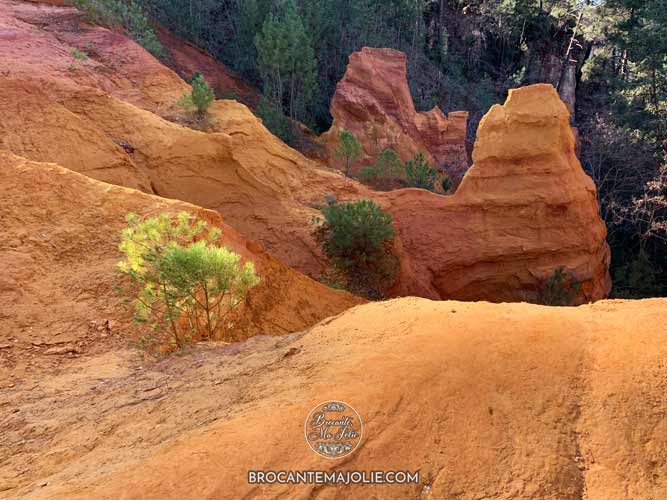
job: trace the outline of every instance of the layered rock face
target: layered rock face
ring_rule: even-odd
[[[316,277],[327,265],[313,236],[312,218],[320,212],[312,206],[323,202],[325,195],[368,197],[368,190],[356,184],[343,181],[339,174],[322,169],[270,134],[246,106],[234,101],[216,101],[209,113],[209,133],[193,130],[162,118],[162,114],[171,115],[175,103],[190,88],[176,73],[164,66],[133,41],[103,28],[87,26],[77,9],[0,0],[0,41],[0,67],[0,147],[31,160],[56,163],[99,180],[193,203],[223,213],[227,222],[292,267]],[[89,54],[86,60],[76,60],[70,53],[73,47]]]
[[[346,292],[339,292],[313,281],[273,258],[260,247],[227,225],[218,213],[178,201],[168,200],[130,189],[106,184],[53,164],[33,162],[0,150],[0,200],[0,218],[3,236],[0,246],[0,260],[5,268],[0,281],[0,301],[3,305],[0,317],[0,342],[4,345],[13,338],[12,350],[0,354],[15,353],[12,363],[24,364],[29,362],[16,352],[36,346],[84,343],[101,339],[89,335],[89,322],[111,320],[117,333],[128,339],[136,328],[131,319],[131,313],[122,303],[122,297],[113,289],[120,281],[116,265],[122,256],[118,249],[126,215],[131,212],[144,216],[185,211],[192,213],[221,231],[221,243],[255,264],[261,283],[249,293],[247,308],[237,330],[242,335],[277,334],[298,331],[362,301]]]
[[[91,391],[86,384],[52,396],[86,403],[68,409],[42,403],[26,390],[31,443],[43,445],[12,454],[4,468],[25,471],[12,477],[10,494],[17,498],[162,500],[192,498],[216,500],[225,498],[467,499],[510,500],[654,500],[667,498],[667,422],[665,418],[667,386],[667,300],[659,299],[640,301],[608,301],[576,308],[551,308],[533,305],[443,302],[409,298],[359,306],[280,344],[254,342],[234,357],[218,351],[205,358],[190,356],[175,360],[152,377],[173,375],[173,388],[160,399],[128,407],[119,405],[138,384],[135,376],[115,376],[103,391]],[[356,409],[364,423],[361,446],[344,460],[326,460],[307,447],[303,425],[314,406],[331,399],[342,400]],[[277,471],[420,471],[420,484],[335,485],[313,484],[248,485],[248,470]],[[33,429],[70,421],[48,442]],[[80,420],[83,411],[100,431],[97,440],[87,436]],[[217,387],[207,381],[217,378],[225,381]],[[18,422],[19,416],[8,415],[7,423]],[[105,411],[111,402],[119,407]],[[190,418],[200,423],[192,429]]]
[[[550,86],[536,86],[513,91],[505,107],[494,107],[481,125],[475,152],[475,163],[454,196],[441,196],[413,189],[378,194],[336,172],[320,167],[270,134],[246,106],[230,100],[216,101],[210,111],[208,133],[190,129],[160,117],[190,88],[174,73],[133,42],[107,30],[82,24],[82,16],[74,9],[0,0],[0,41],[0,76],[0,147],[33,161],[52,162],[99,180],[191,203],[220,212],[231,226],[293,268],[317,278],[329,266],[314,237],[313,219],[327,194],[343,201],[370,198],[381,204],[393,217],[402,266],[394,294],[472,300],[537,300],[544,278],[561,266],[573,272],[582,283],[577,302],[602,298],[609,289],[608,254],[591,180],[584,174],[571,149],[567,112]],[[70,55],[72,46],[89,52],[88,59],[79,62]],[[407,88],[399,102],[412,109]]]
[[[446,116],[437,106],[427,112],[417,112],[407,83],[406,54],[392,49],[365,48],[351,55],[345,75],[337,86],[331,105],[333,120],[332,129],[322,136],[329,149],[331,159],[336,145],[338,132],[343,128],[352,131],[362,143],[364,155],[359,165],[372,163],[385,148],[393,148],[404,161],[411,159],[417,152],[422,152],[433,166],[446,172],[457,185],[468,167],[465,145],[468,112],[453,112]]]
[[[594,183],[583,171],[574,151],[574,139],[569,123],[569,112],[551,85],[539,84],[510,91],[504,106],[494,105],[481,122],[473,153],[473,164],[454,196],[439,196],[425,191],[404,190],[387,193],[386,198],[403,247],[402,274],[397,293],[465,300],[518,301],[538,301],[541,287],[553,270],[562,267],[574,274],[581,285],[577,301],[597,300],[606,296],[610,289],[609,262],[610,254],[606,239],[606,229],[599,215]]]

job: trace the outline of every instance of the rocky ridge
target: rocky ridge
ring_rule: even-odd
[[[224,99],[213,104],[205,132],[182,125],[174,103],[189,87],[174,73],[133,42],[104,28],[87,26],[76,9],[0,0],[0,38],[12,43],[0,43],[0,148],[34,161],[51,162],[103,181],[185,201],[220,212],[231,226],[293,268],[317,278],[329,267],[315,239],[313,218],[328,194],[341,201],[372,197],[393,215],[402,270],[393,292],[433,298],[504,300],[537,300],[543,282],[557,267],[567,267],[582,284],[575,303],[603,298],[609,290],[608,253],[595,201],[594,187],[573,154],[565,109],[551,87],[542,85],[514,91],[505,107],[495,106],[482,124],[473,156],[475,163],[454,196],[442,196],[414,189],[377,193],[310,160],[272,136],[245,105]],[[500,141],[515,152],[493,159],[493,141]],[[72,47],[89,53],[83,62],[72,57]]]

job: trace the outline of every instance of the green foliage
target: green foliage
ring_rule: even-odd
[[[84,61],[88,59],[88,55],[84,52],[76,48],[72,48],[71,51],[71,56],[75,59],[80,61]]]
[[[349,170],[350,164],[356,161],[359,157],[361,153],[361,145],[356,136],[351,131],[343,129],[338,132],[338,144],[335,149],[334,154],[335,158],[338,159],[343,160],[345,168],[344,172],[346,176],[349,176]]]
[[[433,191],[437,173],[429,164],[425,159],[423,153],[419,152],[412,160],[407,161],[405,165],[406,181],[409,187],[419,188]]]
[[[351,289],[373,296],[381,295],[381,289],[392,281],[396,270],[396,260],[391,251],[391,242],[394,236],[391,216],[381,210],[379,206],[370,200],[358,200],[357,202],[330,204],[320,209],[325,219],[319,230],[319,237],[325,251],[335,264],[347,274],[351,281]]]
[[[370,182],[380,184],[386,184],[399,177],[402,171],[402,165],[397,153],[392,149],[389,148],[382,151],[373,165],[365,167],[361,170],[361,178],[366,182]]]
[[[412,62],[415,48],[421,45],[423,3],[404,0],[357,0],[353,1],[327,0],[298,1],[290,0],[249,0],[226,2],[215,0],[138,0],[156,20],[173,32],[195,43],[263,89],[266,96],[280,106],[288,117],[311,123],[320,132],[328,129],[331,122],[329,103],[337,83],[343,75],[350,54],[364,46],[396,48],[410,52]]]
[[[295,134],[291,122],[283,113],[281,108],[267,98],[262,97],[256,109],[256,113],[262,120],[265,127],[287,144],[292,145],[294,141]]]
[[[618,15],[618,21],[612,25],[611,39],[620,50],[625,52],[625,65],[615,83],[624,99],[631,107],[622,118],[632,124],[634,128],[639,128],[645,131],[647,140],[664,141],[667,137],[667,127],[665,123],[667,116],[667,9],[664,0],[650,0],[639,2],[632,0],[608,0],[605,4],[608,13]],[[635,107],[638,103],[640,111]]]
[[[229,330],[229,315],[242,301],[247,291],[259,282],[251,262],[242,265],[239,256],[225,248],[216,246],[220,233],[216,229],[208,230],[205,222],[196,220],[189,214],[184,212],[175,217],[165,214],[143,219],[132,213],[127,216],[128,226],[123,231],[119,248],[126,256],[119,264],[119,269],[133,280],[135,293],[134,302],[137,321],[147,324],[152,331],[152,335],[144,338],[149,340],[151,346],[162,349],[166,343],[169,347],[182,348],[187,343],[201,338],[216,339]]]
[[[372,165],[364,167],[360,170],[360,174],[359,176],[362,181],[366,183],[373,183],[379,179],[379,175],[375,165]]]
[[[645,253],[640,253],[634,260],[618,268],[615,273],[614,280],[614,288],[615,296],[625,298],[642,298],[660,296],[665,293],[665,285],[660,279],[660,272]]]
[[[304,119],[306,110],[316,84],[316,63],[311,38],[296,7],[294,0],[285,0],[280,6],[278,15],[269,14],[262,24],[262,28],[255,38],[255,45],[257,52],[257,66],[263,79],[265,95],[275,103],[282,105],[291,119]]]
[[[446,176],[442,178],[441,185],[442,189],[445,194],[449,193],[453,186],[452,183],[451,179],[447,176]]]
[[[233,91],[227,90],[223,91],[221,91],[219,95],[219,99],[224,100],[231,100],[239,102],[241,102],[241,100],[237,94]]]
[[[198,114],[202,116],[205,114],[215,98],[215,94],[201,73],[195,72],[193,76],[191,93],[182,96],[178,103],[181,107],[188,108],[195,108]]]
[[[664,171],[667,137],[667,13],[664,2],[656,0],[637,2],[626,0],[607,0],[596,11],[599,25],[604,28],[595,51],[582,67],[582,78],[578,88],[578,125],[581,139],[582,164],[596,184],[601,214],[607,223],[608,239],[612,252],[611,272],[614,277],[613,295],[624,297],[642,297],[649,293],[667,294],[667,252],[665,196],[665,179]]]
[[[354,202],[329,205],[321,209],[331,237],[325,242],[324,247],[329,256],[344,260],[346,266],[365,265],[372,262],[385,242],[394,237],[394,231],[391,225],[391,216],[381,210],[379,206],[371,200],[361,200]]]
[[[112,27],[118,25],[123,27],[131,38],[155,56],[162,59],[166,58],[166,51],[159,41],[148,19],[144,14],[138,2],[134,0],[123,1],[119,0],[74,0],[74,4],[80,9],[86,12],[91,22]]]
[[[580,288],[580,284],[574,275],[563,267],[559,267],[543,282],[540,294],[540,302],[545,305],[556,306],[570,306],[579,294]]]

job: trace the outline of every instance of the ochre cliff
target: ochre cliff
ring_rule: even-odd
[[[447,173],[457,185],[468,166],[465,144],[468,112],[452,112],[446,117],[438,106],[427,112],[417,112],[407,83],[406,54],[392,49],[365,48],[350,55],[348,67],[342,80],[338,83],[330,108],[333,119],[332,127],[323,137],[333,160],[339,130],[344,129],[352,131],[362,143],[363,154],[357,166],[372,163],[385,148],[393,148],[404,161],[411,159],[417,152],[422,152],[432,166]],[[350,171],[356,175],[356,168]]]
[[[263,246],[273,255],[299,270],[317,277],[326,265],[313,236],[312,218],[319,213],[313,206],[322,202],[326,194],[357,196],[368,191],[360,185],[344,181],[338,173],[327,171],[284,144],[268,132],[246,106],[234,101],[217,101],[211,110],[208,124],[212,134],[197,131],[162,118],[174,116],[176,101],[190,88],[180,78],[131,40],[105,29],[84,24],[82,15],[75,9],[0,0],[0,38],[12,41],[0,45],[0,147],[32,160],[53,162],[100,180],[186,201],[221,212],[232,226]],[[74,46],[89,53],[87,60],[77,61],[69,53]]]
[[[0,77],[4,78],[35,82],[46,92],[83,86],[94,87],[140,107],[159,113],[173,107],[176,100],[190,88],[178,75],[162,64],[140,46],[123,35],[101,27],[85,24],[85,15],[74,8],[10,0],[1,0],[0,5]],[[72,56],[73,48],[86,53],[88,57],[83,61]]]
[[[401,273],[393,293],[438,298],[505,300],[536,300],[542,282],[556,267],[565,267],[583,283],[577,302],[603,298],[609,289],[608,250],[604,240],[604,227],[597,213],[593,183],[583,172],[572,151],[567,112],[550,86],[535,86],[514,91],[505,107],[495,106],[481,125],[474,156],[475,163],[454,196],[441,196],[414,188],[379,194],[309,160],[274,137],[244,105],[230,100],[216,101],[211,108],[207,132],[194,130],[173,121],[174,104],[189,86],[135,43],[103,28],[87,26],[75,9],[0,0],[0,41],[0,63],[0,147],[31,160],[56,163],[99,180],[191,203],[220,212],[227,223],[289,266],[317,278],[328,266],[313,235],[313,220],[326,195],[333,195],[340,201],[372,197],[393,215],[401,258]],[[73,46],[89,53],[87,60],[77,61],[69,54]]]
[[[402,274],[396,294],[451,298],[462,300],[518,301],[538,301],[541,285],[556,268],[564,267],[582,284],[577,301],[599,300],[607,295],[611,285],[608,270],[610,254],[606,239],[606,228],[599,215],[594,183],[584,172],[574,152],[574,139],[569,123],[568,111],[551,85],[539,84],[510,91],[505,105],[494,105],[481,121],[473,153],[473,166],[469,169],[456,193],[451,196],[441,196],[422,190],[401,190],[388,193],[384,196],[403,247]]]
[[[317,322],[361,302],[357,297],[322,285],[300,274],[272,257],[258,245],[228,226],[218,213],[178,201],[164,199],[127,188],[106,184],[53,164],[33,162],[0,150],[0,224],[3,236],[0,242],[0,257],[4,270],[0,279],[0,344],[13,346],[0,354],[15,354],[8,364],[26,364],[31,359],[18,353],[33,349],[30,354],[41,353],[32,346],[86,343],[91,341],[89,329],[91,321],[113,321],[115,331],[128,340],[137,327],[131,321],[131,312],[122,304],[122,298],[114,289],[121,281],[116,265],[122,256],[118,249],[126,215],[131,212],[144,216],[188,211],[222,231],[221,243],[255,264],[261,283],[249,293],[247,307],[237,329],[240,338],[260,334],[271,335],[303,330]]]
[[[139,380],[131,370],[106,376],[106,385],[90,391],[93,380],[83,379],[65,392],[39,387],[40,400],[28,389],[14,389],[13,398],[26,398],[27,414],[7,416],[16,441],[28,435],[34,445],[11,455],[3,466],[8,474],[21,469],[8,483],[13,498],[127,500],[278,498],[414,499],[563,500],[654,500],[667,498],[667,303],[664,298],[640,301],[607,301],[575,308],[552,308],[534,305],[443,302],[406,298],[359,306],[317,326],[305,334],[270,342],[255,339],[236,354],[223,350],[176,359]],[[357,409],[364,424],[361,446],[344,460],[324,459],[309,449],[304,438],[304,424],[311,409],[327,399],[342,400]],[[420,471],[421,484],[339,485],[294,484],[248,485],[248,470]],[[131,394],[169,382],[170,390],[156,393],[161,399],[139,401]],[[34,431],[48,425],[49,430],[58,425],[57,439],[48,440]],[[94,433],[81,418],[84,412],[97,429]],[[48,405],[53,401],[66,401],[75,405]]]

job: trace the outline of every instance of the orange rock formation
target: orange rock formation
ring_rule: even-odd
[[[3,305],[0,317],[0,343],[6,343],[9,337],[20,342],[22,347],[86,341],[90,321],[114,320],[125,337],[133,331],[130,316],[113,286],[120,282],[116,264],[122,258],[118,248],[127,213],[132,212],[142,215],[188,211],[221,230],[223,244],[253,262],[262,281],[250,292],[247,310],[237,330],[247,336],[258,334],[281,334],[301,330],[323,319],[361,302],[358,298],[322,285],[304,276],[271,257],[257,244],[247,239],[226,224],[218,213],[178,201],[167,200],[126,188],[105,184],[56,165],[32,162],[0,150],[0,167],[2,174],[0,185],[0,218],[3,236],[0,246],[0,260],[4,268],[0,283],[0,301]],[[19,364],[27,360],[15,359]]]
[[[29,475],[16,475],[26,497],[56,499],[145,499],[307,498],[386,499],[437,498],[551,500],[653,500],[667,497],[667,364],[667,302],[663,299],[639,301],[607,301],[575,308],[552,308],[523,304],[437,302],[412,298],[359,306],[279,346],[255,347],[251,356],[211,357],[206,369],[197,369],[192,356],[177,365],[179,383],[238,372],[235,378],[217,387],[199,383],[187,386],[187,397],[177,386],[159,399],[104,413],[103,397],[122,403],[132,377],[110,379],[103,396],[89,390],[78,397],[99,427],[112,430],[103,438],[88,441],[76,415],[66,414],[81,430],[62,429],[58,439],[46,443],[34,457]],[[324,459],[307,447],[303,425],[312,407],[331,398],[347,402],[359,412],[364,424],[361,447],[343,460]],[[421,472],[420,485],[248,485],[248,470],[305,470],[346,471],[405,470]],[[168,408],[180,415],[206,395],[221,405],[216,422],[205,422],[188,432],[162,409]],[[30,423],[51,422],[48,409],[37,414],[38,402],[31,402]],[[247,377],[242,374],[260,362],[264,366]],[[58,446],[76,450],[65,455]]]
[[[394,293],[437,298],[504,300],[537,300],[542,281],[558,267],[567,267],[582,283],[577,302],[603,298],[609,290],[608,255],[603,225],[598,216],[593,185],[573,155],[567,112],[550,86],[540,85],[513,91],[505,107],[495,106],[482,122],[474,154],[475,163],[454,196],[443,196],[412,189],[377,194],[333,171],[321,168],[271,135],[245,105],[232,101],[217,101],[210,111],[209,132],[196,131],[164,119],[189,86],[134,42],[103,28],[86,26],[75,9],[0,0],[0,41],[0,63],[0,147],[34,161],[52,162],[103,181],[181,200],[220,212],[231,226],[293,268],[316,277],[328,266],[313,236],[313,216],[318,215],[317,207],[329,193],[341,200],[373,198],[393,214],[401,257],[401,274]],[[72,46],[89,53],[87,60],[78,61],[70,55]],[[399,101],[412,110],[405,94]]]
[[[610,254],[606,239],[606,228],[599,215],[594,183],[583,171],[574,151],[574,139],[569,123],[568,111],[551,85],[539,84],[510,91],[506,104],[493,106],[481,122],[473,153],[474,164],[453,196],[441,196],[421,190],[400,190],[386,194],[387,208],[392,214],[403,248],[402,273],[397,294],[465,300],[518,301],[537,301],[541,285],[556,268],[564,267],[573,273],[582,286],[577,301],[599,300],[608,294],[611,285],[608,269]]]
[[[427,112],[416,112],[407,82],[406,55],[401,51],[366,47],[352,54],[344,77],[338,84],[331,105],[333,120],[332,128],[322,137],[328,146],[332,158],[339,130],[346,129],[352,131],[362,143],[364,155],[359,165],[373,162],[384,148],[393,148],[404,162],[419,152],[423,152],[431,165],[445,171],[458,184],[468,166],[465,144],[468,112],[452,112],[446,117],[437,106]]]

